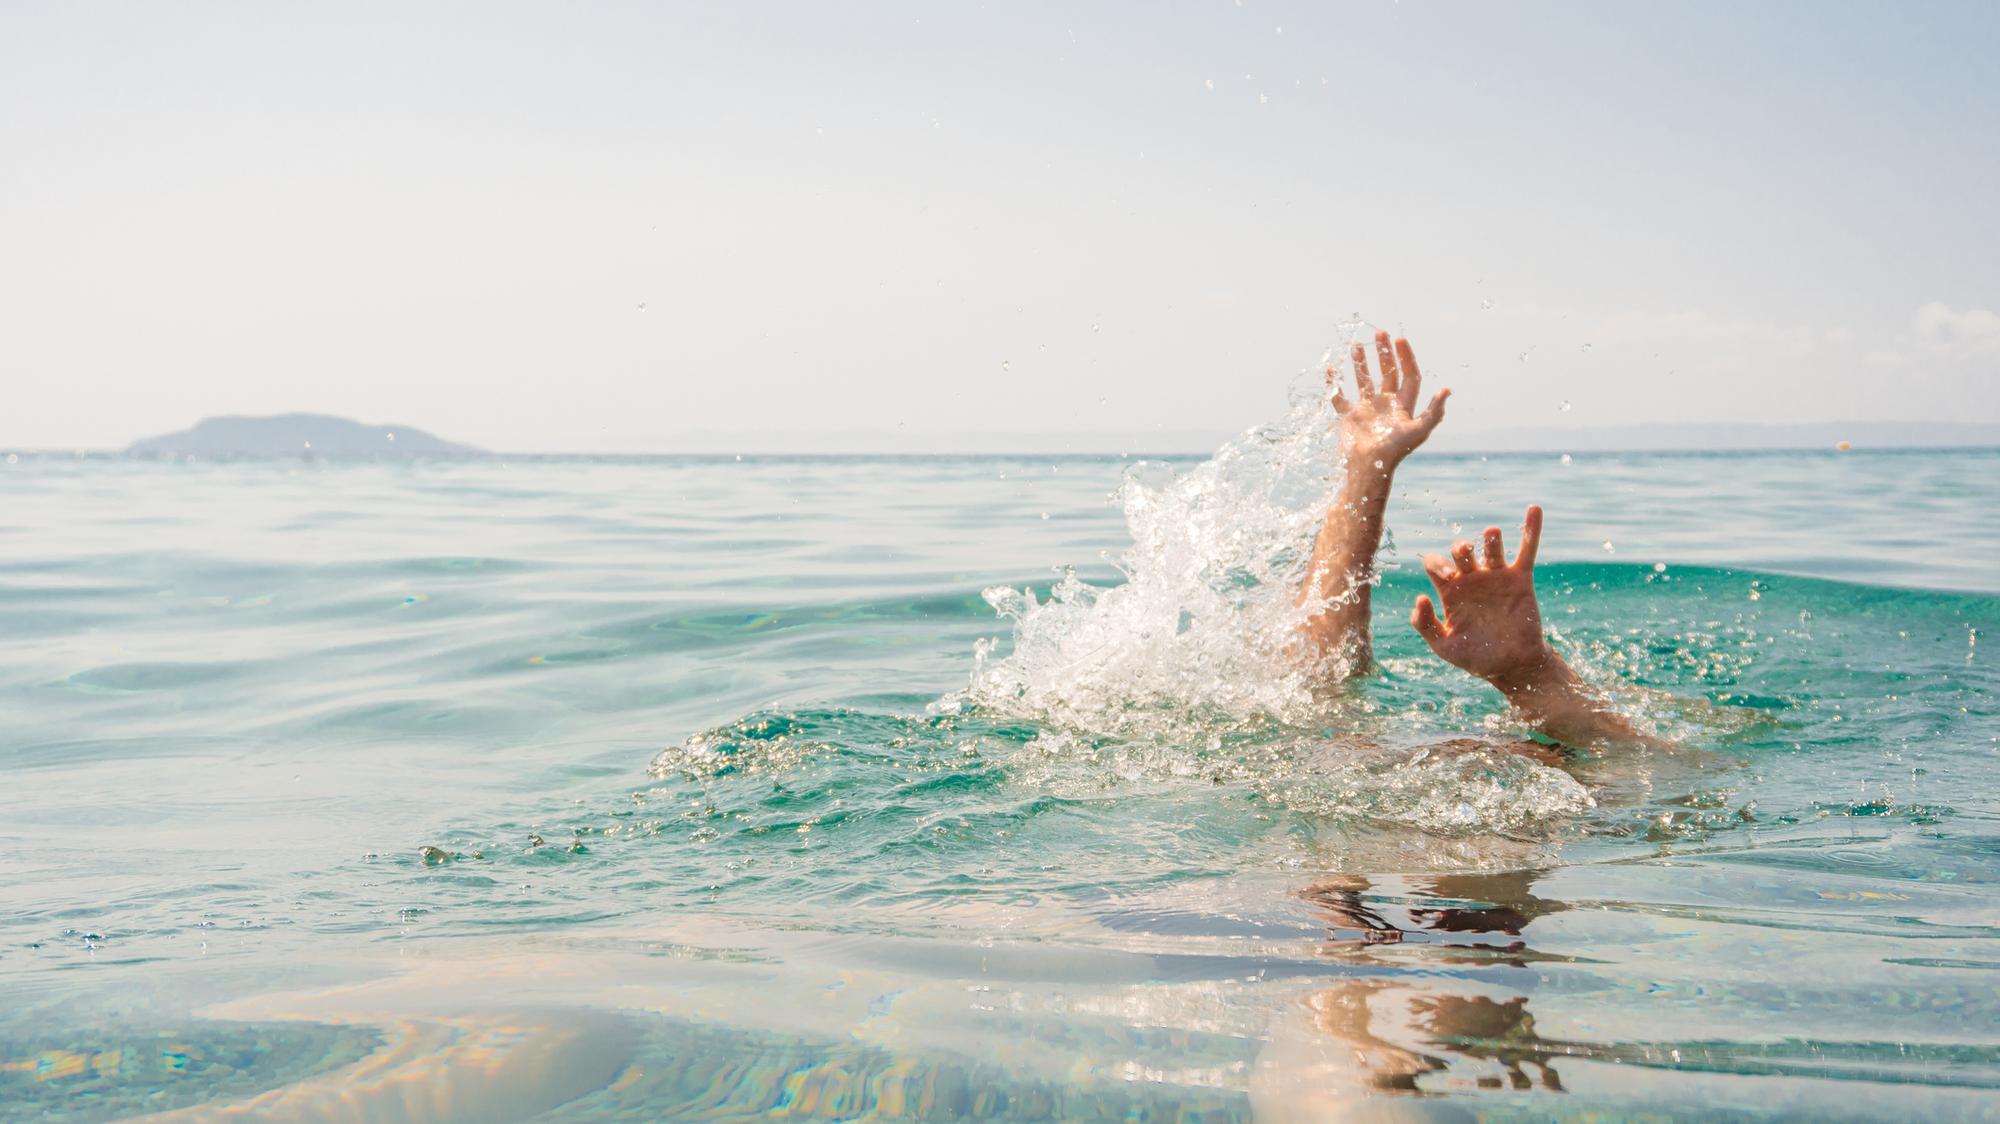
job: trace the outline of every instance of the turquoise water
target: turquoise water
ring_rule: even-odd
[[[2000,452],[1413,457],[1390,515],[1396,545],[1376,615],[1382,674],[1341,698],[1303,697],[1257,643],[1272,584],[1323,480],[1314,464],[1242,453],[1215,462],[1056,458],[170,463],[30,455],[0,467],[0,776],[0,1116],[90,1121],[159,1110],[308,1119],[1045,1118],[1167,1120],[1648,1116],[1979,1119],[2000,1115],[2000,712],[1990,640],[2000,609]],[[1545,765],[1515,754],[1498,697],[1431,658],[1405,624],[1420,552],[1538,501],[1550,512],[1540,589],[1563,646],[1682,748]]]

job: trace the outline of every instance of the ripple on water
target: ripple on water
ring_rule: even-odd
[[[254,665],[241,662],[166,661],[126,663],[99,666],[72,674],[64,682],[81,690],[109,693],[126,693],[170,690],[214,684],[245,675]]]

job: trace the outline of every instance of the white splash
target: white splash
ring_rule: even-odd
[[[1067,572],[1042,601],[1030,590],[995,586],[983,596],[1014,628],[1012,653],[997,657],[995,641],[980,644],[970,687],[946,704],[969,703],[997,712],[1100,733],[1164,732],[1192,720],[1206,727],[1305,719],[1317,711],[1311,684],[1326,671],[1298,657],[1296,629],[1306,613],[1296,601],[1313,536],[1328,510],[1335,474],[1333,417],[1320,379],[1315,373],[1298,380],[1288,413],[1276,423],[1251,430],[1184,474],[1156,461],[1133,466],[1118,492],[1133,543],[1118,563],[1128,580],[1111,588],[1092,585]]]
[[[1153,785],[1246,786],[1272,805],[1328,822],[1392,823],[1419,830],[1425,838],[1544,837],[1594,802],[1587,789],[1564,771],[1533,761],[1468,732],[1414,729],[1382,710],[1367,688],[1328,692],[1323,684],[1343,669],[1301,656],[1297,627],[1317,605],[1299,605],[1298,594],[1314,536],[1329,510],[1337,481],[1334,419],[1318,370],[1295,382],[1286,415],[1223,446],[1211,459],[1180,474],[1163,464],[1134,465],[1117,492],[1133,543],[1119,560],[1125,583],[1098,587],[1066,571],[1045,600],[1013,586],[987,589],[984,598],[1014,626],[1011,651],[992,638],[978,644],[970,685],[933,705],[938,714],[972,713],[1044,727],[1013,762],[1018,781],[1054,791],[1130,793]]]

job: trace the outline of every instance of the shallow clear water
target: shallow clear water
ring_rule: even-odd
[[[1344,1111],[1503,1118],[1705,1110],[1719,1117],[1989,1118],[2000,1112],[2000,712],[1989,639],[2000,613],[2000,453],[1413,457],[1390,516],[1398,550],[1375,614],[1383,673],[1341,699],[1302,702],[1257,669],[1255,566],[1169,573],[1181,533],[1249,557],[1288,533],[1281,506],[1255,512],[1227,488],[1190,499],[1138,547],[1112,494],[1132,463],[1117,458],[177,464],[29,456],[0,468],[0,995],[0,1115],[77,1119],[240,1106],[291,1118],[558,1119],[801,1117],[1323,1119]],[[1601,680],[1666,692],[1631,697],[1683,750],[1544,766],[1514,754],[1497,696],[1432,659],[1405,624],[1420,552],[1491,521],[1510,527],[1530,499],[1550,511],[1540,588],[1561,642]],[[982,594],[1032,587],[1039,632],[1021,642]],[[1167,489],[1204,471],[1191,460],[1135,470]],[[1089,589],[1045,605],[1066,564]]]

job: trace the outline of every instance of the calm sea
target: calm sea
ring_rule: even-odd
[[[1272,464],[1238,448],[1218,461],[1085,458],[486,460],[413,464],[185,463],[22,455],[0,477],[0,1117],[87,1121],[174,1110],[310,1119],[1326,1119],[1351,1110],[1455,1119],[1658,1116],[1993,1119],[2000,1101],[2000,452],[1413,457],[1391,513],[1395,549],[1376,613],[1382,673],[1343,697],[1302,701],[1255,644],[1316,485],[1311,464]],[[1432,659],[1406,625],[1420,553],[1492,522],[1511,528],[1530,500],[1549,511],[1541,583],[1547,619],[1576,660],[1682,747],[1547,765],[1505,751],[1512,731],[1495,694]]]

